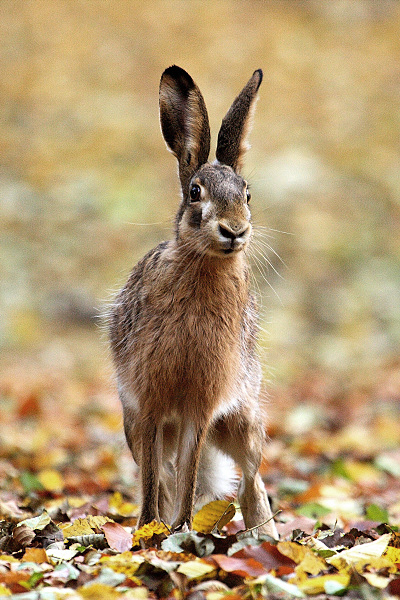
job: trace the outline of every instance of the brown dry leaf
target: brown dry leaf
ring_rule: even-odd
[[[127,551],[131,549],[133,544],[133,538],[132,533],[129,532],[123,527],[120,524],[112,522],[107,522],[100,527],[104,532],[105,536],[110,547],[118,552],[123,552]]]
[[[231,502],[223,500],[216,500],[205,505],[197,512],[193,519],[192,528],[199,533],[211,533],[216,526],[220,529],[232,520],[236,512],[234,506]]]
[[[35,532],[32,528],[24,524],[14,528],[13,533],[13,537],[17,543],[24,547],[29,545],[36,536]]]

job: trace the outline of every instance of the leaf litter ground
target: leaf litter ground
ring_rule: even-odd
[[[0,597],[26,600],[100,598],[186,598],[212,600],[250,598],[380,598],[400,597],[400,424],[400,367],[393,364],[372,383],[345,387],[323,374],[311,373],[288,388],[275,390],[269,404],[269,440],[262,472],[277,513],[280,542],[244,529],[239,510],[227,500],[202,509],[195,518],[196,531],[171,533],[167,524],[154,523],[135,531],[138,510],[134,469],[122,436],[122,422],[115,394],[101,384],[71,382],[58,377],[43,377],[30,380],[23,372],[10,374],[1,381],[0,526]]]

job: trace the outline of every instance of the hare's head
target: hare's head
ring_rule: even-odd
[[[262,70],[257,70],[235,100],[222,122],[218,137],[216,161],[209,163],[210,133],[208,116],[203,97],[190,75],[180,67],[172,66],[164,71],[160,84],[160,115],[162,131],[167,145],[178,160],[182,194],[182,199],[176,221],[177,239],[198,253],[222,256],[230,255],[246,248],[251,236],[251,217],[249,206],[250,194],[247,183],[239,174],[247,146],[247,140],[258,89],[262,80]]]

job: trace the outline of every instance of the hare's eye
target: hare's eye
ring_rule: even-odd
[[[248,188],[246,190],[246,197],[247,203],[249,203],[251,199],[251,194]]]
[[[195,184],[191,187],[190,192],[190,197],[192,202],[195,202],[199,200],[200,199],[201,191],[200,186],[196,184]]]

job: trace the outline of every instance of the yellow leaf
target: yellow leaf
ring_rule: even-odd
[[[189,580],[199,578],[217,569],[215,567],[198,559],[196,560],[188,561],[180,565],[176,572],[182,573],[187,576]]]
[[[7,588],[4,585],[0,584],[0,595],[3,596],[11,596],[12,594],[12,592]]]
[[[117,491],[111,497],[109,501],[109,505],[112,512],[113,513],[120,515],[124,517],[132,516],[136,516],[138,513],[138,509],[139,509],[138,505],[125,501],[121,493]]]
[[[365,484],[376,484],[383,480],[383,475],[381,471],[376,468],[372,465],[367,463],[363,463],[359,461],[348,460],[344,462],[344,467],[350,479],[356,483]]]
[[[391,536],[391,534],[384,534],[379,539],[363,544],[358,545],[343,551],[327,558],[325,561],[340,570],[344,568],[348,565],[353,567],[358,564],[368,564],[375,558],[381,557],[387,549]]]
[[[123,596],[120,597],[124,600],[145,600],[150,597],[149,596],[149,592],[148,588],[142,585],[140,586],[142,587],[137,587],[127,590],[129,591],[124,591]],[[132,581],[136,582],[136,578],[133,578]],[[139,582],[141,583],[137,585],[139,585],[143,582]]]
[[[100,598],[103,600],[115,600],[121,598],[121,594],[110,586],[104,584],[98,583],[93,583],[93,584],[78,588],[77,591],[82,598],[89,600],[97,600]]]
[[[154,520],[150,523],[145,525],[137,530],[133,534],[133,546],[138,545],[141,539],[146,540],[151,539],[154,535],[158,535],[162,534],[169,535],[170,531],[164,524]]]
[[[400,563],[400,548],[396,548],[391,546],[388,546],[384,555],[386,557],[394,564],[396,563]]]
[[[116,555],[104,556],[100,559],[99,563],[105,563],[107,567],[111,568],[113,571],[123,573],[132,580],[134,574],[140,566],[145,560],[142,556],[132,554],[129,550]],[[138,585],[142,585],[140,582]]]
[[[19,560],[12,556],[11,555],[1,554],[0,557],[0,562],[19,562]]]
[[[328,569],[328,566],[325,560],[321,557],[312,552],[309,548],[308,551],[303,559],[300,564],[296,567],[295,571],[301,576],[301,574],[313,575],[317,575],[323,571]]]
[[[217,500],[207,504],[198,511],[194,517],[192,525],[193,529],[201,533],[210,533],[216,526],[220,529],[229,522],[231,521],[235,514],[235,507],[231,502],[223,500]]]
[[[315,553],[308,547],[295,542],[279,542],[277,548],[281,554],[287,556],[297,563],[297,566],[295,570],[298,581],[308,580],[309,575],[317,575],[328,568],[326,561]]]
[[[349,585],[351,577],[349,573],[339,573],[337,574],[330,574],[314,577],[304,579],[297,581],[297,585],[304,593],[312,595],[313,594],[319,594],[324,592],[326,587],[327,583],[332,582],[336,582],[345,588]]]
[[[81,519],[76,519],[72,524],[62,528],[64,538],[68,538],[76,536],[80,536],[93,534],[95,529],[99,529],[104,523],[113,521],[110,518],[102,516],[93,516],[89,515],[88,517]]]
[[[41,471],[37,475],[37,477],[45,489],[49,491],[60,492],[63,488],[63,481],[60,475],[56,470],[50,469],[46,469]]]
[[[300,544],[296,542],[280,542],[277,544],[277,548],[281,554],[283,554],[291,559],[298,564],[303,560],[307,550],[307,547]]]

